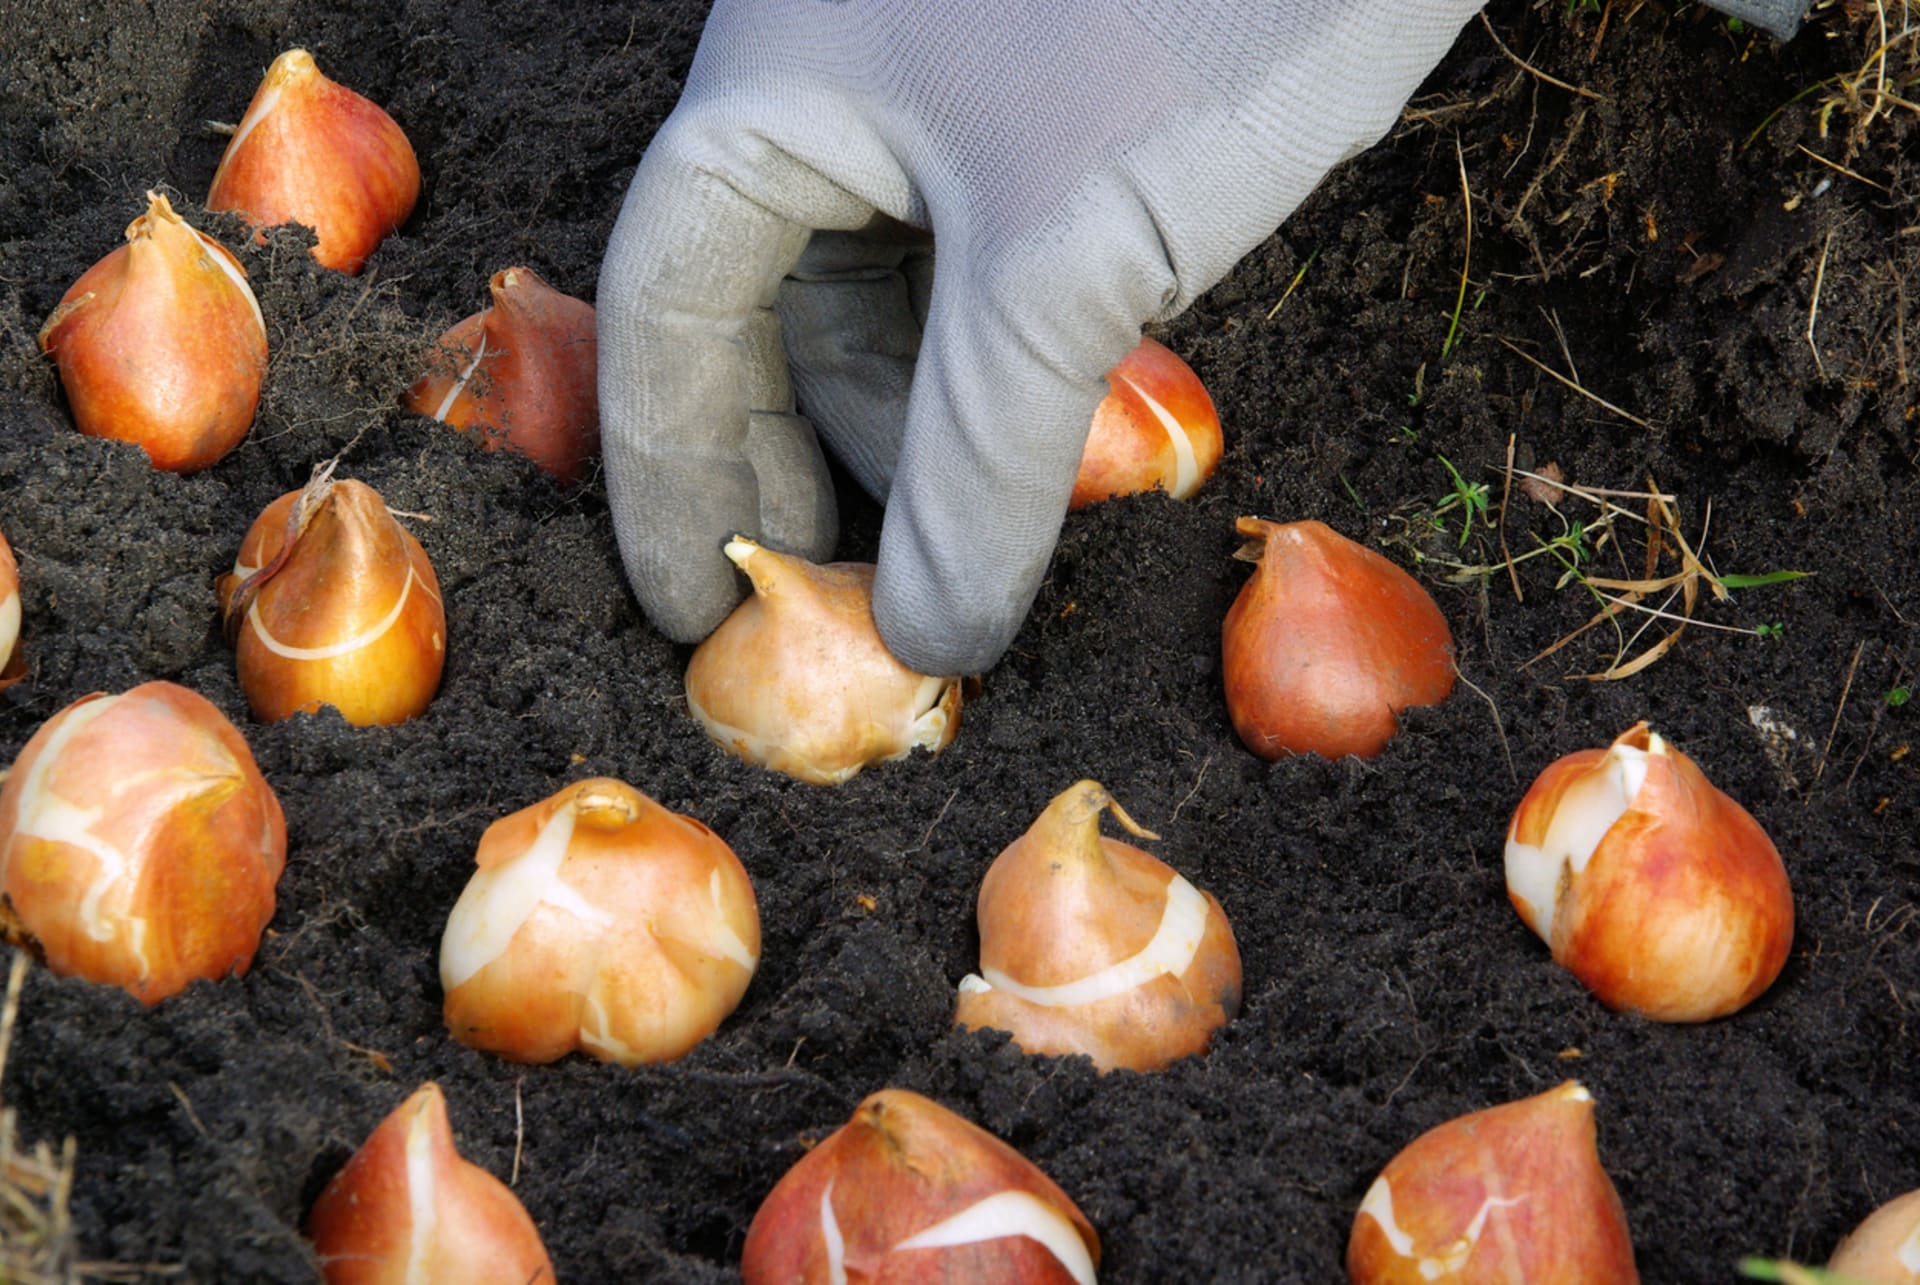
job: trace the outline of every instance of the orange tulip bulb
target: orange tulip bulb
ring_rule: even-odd
[[[1794,936],[1792,894],[1783,864],[1771,840],[1747,811],[1707,781],[1696,765],[1642,722],[1625,732],[1607,750],[1585,749],[1556,761],[1540,775],[1518,806],[1508,833],[1505,862],[1510,901],[1525,922],[1550,946],[1554,959],[1574,973],[1605,1004],[1668,1022],[1697,1022],[1732,1013],[1763,993],[1783,968]]]
[[[405,400],[408,409],[477,434],[488,450],[507,449],[524,455],[562,482],[574,482],[599,450],[595,311],[590,305],[555,290],[527,267],[510,267],[494,274],[489,283],[493,306],[456,324],[440,337],[435,366],[412,387]]]
[[[889,1088],[862,1101],[849,1122],[807,1153],[768,1193],[749,1228],[740,1265],[745,1285],[868,1285],[907,1281],[994,1282],[998,1285],[1093,1285],[1101,1251],[1098,1236],[1072,1200],[1040,1170],[1011,1147],[955,1113],[915,1093]]]
[[[309,1213],[308,1228],[327,1285],[416,1285],[421,1282],[458,1282],[462,1285],[554,1285],[554,1271],[535,1224],[514,1192],[490,1173],[460,1156],[453,1139],[445,1098],[437,1084],[429,1081],[396,1108],[374,1131],[324,1189]]]
[[[1346,1268],[1352,1285],[1594,1285],[1634,1285],[1638,1278],[1623,1207],[1598,1157],[1591,1094],[1577,1082],[1569,1081],[1543,1094],[1458,1117],[1421,1135],[1393,1158],[1370,1187],[1353,1222]]]
[[[55,359],[75,422],[84,434],[139,444],[158,469],[185,473],[207,468],[242,441],[254,419],[268,357],[265,323],[242,266],[221,244],[188,225],[162,196],[149,191],[147,211],[126,228],[127,243],[101,259],[70,287],[39,333],[39,346]]]
[[[1235,556],[1258,563],[1225,618],[1222,635],[1223,675],[1229,715],[1240,738],[1256,755],[1269,760],[1310,751],[1327,758],[1377,756],[1398,729],[1397,713],[1407,707],[1439,704],[1450,692],[1454,681],[1453,646],[1446,620],[1430,596],[1411,576],[1384,557],[1312,520],[1284,524],[1243,516],[1236,529],[1250,540]]]
[[[29,739],[0,788],[0,914],[9,934],[31,939],[53,972],[123,988],[148,1006],[200,980],[245,974],[275,907],[275,890],[287,856],[283,812],[239,732],[213,704],[193,691],[167,682],[150,682],[118,695],[89,694],[54,715]]]
[[[570,785],[544,801],[492,823],[479,843],[476,871],[449,916],[439,953],[445,1020],[456,1040],[516,1062],[548,1062],[575,1050],[627,1066],[677,1060],[713,1031],[738,1004],[757,966],[761,941],[757,907],[748,874],[728,845],[698,821],[669,811],[621,780],[597,777]]]
[[[355,726],[399,723],[422,713],[438,688],[445,656],[445,617],[438,581],[422,547],[393,517],[376,491],[357,480],[333,481],[329,471],[301,490],[285,494],[268,506],[248,531],[231,572],[216,585],[223,617],[235,648],[240,682],[256,718],[268,723],[331,705]]]
[[[984,877],[978,905],[982,971],[961,981],[955,1022],[966,1027],[1008,1030],[1022,1049],[1035,1054],[1088,1054],[1103,1072],[1118,1067],[1148,1071],[1206,1049],[1213,1033],[1238,1013],[1242,962],[1220,904],[1149,853],[1099,834],[1099,817],[1107,808],[1131,834],[1150,839],[1095,781],[1084,780],[1058,795],[1024,835],[1001,853]]]
[[[1110,391],[1096,409],[1070,499],[1069,509],[1080,509],[1104,499],[1158,489],[1181,501],[1191,496],[1216,468],[1225,446],[1219,416],[1201,380],[1181,358],[1152,338],[1145,338],[1107,375]]]
[[[207,197],[208,210],[239,212],[254,228],[296,223],[311,227],[318,238],[312,255],[326,267],[357,274],[376,245],[408,219],[422,183],[417,159],[405,134],[381,107],[321,74],[309,52],[295,48],[280,55],[269,68],[225,150]]]

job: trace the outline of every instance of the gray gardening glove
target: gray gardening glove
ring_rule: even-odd
[[[1797,32],[1808,10],[1808,0],[1709,0],[1709,7],[1722,13],[1762,28],[1782,41],[1790,40]]]
[[[1481,0],[718,0],[680,101],[643,156],[607,251],[598,289],[602,439],[613,519],[627,570],[648,617],[672,639],[696,641],[718,625],[745,589],[721,549],[735,532],[817,560],[830,557],[836,528],[832,494],[810,423],[796,414],[793,388],[831,447],[886,506],[874,610],[884,641],[907,665],[928,674],[980,673],[1000,658],[1028,611],[1052,552],[1104,375],[1137,341],[1142,323],[1178,314],[1278,226],[1332,166],[1380,138]]]

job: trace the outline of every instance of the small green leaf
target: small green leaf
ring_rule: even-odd
[[[1749,1279],[1782,1282],[1786,1285],[1870,1285],[1857,1277],[1831,1272],[1822,1268],[1808,1267],[1784,1259],[1766,1259],[1755,1256],[1741,1258],[1738,1264],[1738,1273]]]
[[[1743,589],[1793,581],[1810,577],[1815,573],[1800,571],[1776,571],[1754,575],[1729,574],[1720,576],[1719,581],[1725,587],[1731,589]]]
[[[1349,479],[1343,473],[1338,475],[1340,482],[1354,506],[1364,515],[1368,512],[1367,507]]]

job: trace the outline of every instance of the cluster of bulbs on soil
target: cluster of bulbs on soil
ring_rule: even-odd
[[[548,1062],[574,1052],[627,1066],[682,1057],[734,1011],[760,960],[760,920],[747,870],[719,835],[616,779],[584,779],[489,826],[440,944],[444,1018],[455,1039],[514,1062]],[[288,845],[280,806],[237,728],[207,699],[169,682],[77,700],[38,729],[0,787],[0,918],[57,972],[120,987],[150,1005],[200,980],[245,974],[273,908]],[[1604,1004],[1670,1022],[1701,1022],[1737,1011],[1767,989],[1783,966],[1794,930],[1791,894],[1778,852],[1754,819],[1644,723],[1550,765],[1521,800],[1507,834],[1508,895],[1520,916]],[[1101,1070],[1150,1071],[1205,1050],[1241,1004],[1241,960],[1221,902],[1139,847],[1100,834],[1102,815],[1152,841],[1097,781],[1072,784],[988,867],[979,894],[980,967],[958,984],[956,1024],[1007,1031],[1030,1054],[1087,1054]],[[1099,1236],[1065,1193],[1008,1145],[925,1097],[894,1088],[874,1094],[776,1184],[751,1225],[741,1266],[747,1282],[942,1278],[1090,1284],[1100,1261]],[[447,640],[439,585],[425,552],[369,486],[323,472],[261,513],[216,592],[253,716],[268,723],[331,704],[355,725],[397,723],[422,713],[438,688]],[[1320,523],[1239,520],[1253,571],[1223,623],[1222,670],[1234,730],[1258,756],[1381,754],[1405,709],[1444,701],[1454,682],[1452,637],[1432,597],[1398,566]],[[716,741],[744,759],[810,782],[836,785],[874,762],[946,747],[960,727],[960,679],[912,673],[885,650],[872,623],[870,564],[811,564],[738,536],[725,547],[754,591],[694,654],[685,677],[689,709]],[[1636,1279],[1626,1219],[1596,1151],[1592,1095],[1575,1082],[1445,1123],[1410,1143],[1371,1184],[1354,1220],[1346,1267],[1353,1282]],[[205,469],[249,430],[267,363],[267,326],[236,258],[153,195],[122,246],[77,280],[40,332],[83,432],[139,443],[162,469]],[[307,1225],[330,1281],[553,1279],[537,1228],[510,1189],[457,1154],[442,1092],[429,1082],[384,1121],[316,1200]],[[411,212],[421,181],[413,150],[391,117],[292,50],[276,60],[232,137],[205,204],[263,227],[295,221],[315,229],[319,262],[350,274]],[[516,266],[491,278],[492,306],[448,330],[405,403],[574,481],[598,452],[593,310]],[[1114,371],[1092,426],[1071,506],[1151,489],[1189,496],[1221,459],[1221,424],[1200,381],[1179,357],[1146,338]],[[1880,1209],[1840,1249],[1833,1266],[1865,1280],[1920,1282],[1920,1191]],[[23,674],[17,563],[0,537],[0,686]]]

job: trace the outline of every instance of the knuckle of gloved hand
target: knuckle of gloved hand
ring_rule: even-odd
[[[721,102],[683,99],[648,143],[643,164],[660,170],[676,183],[712,178],[727,182],[731,175],[751,171],[755,150],[765,145],[758,131],[752,130]]]

